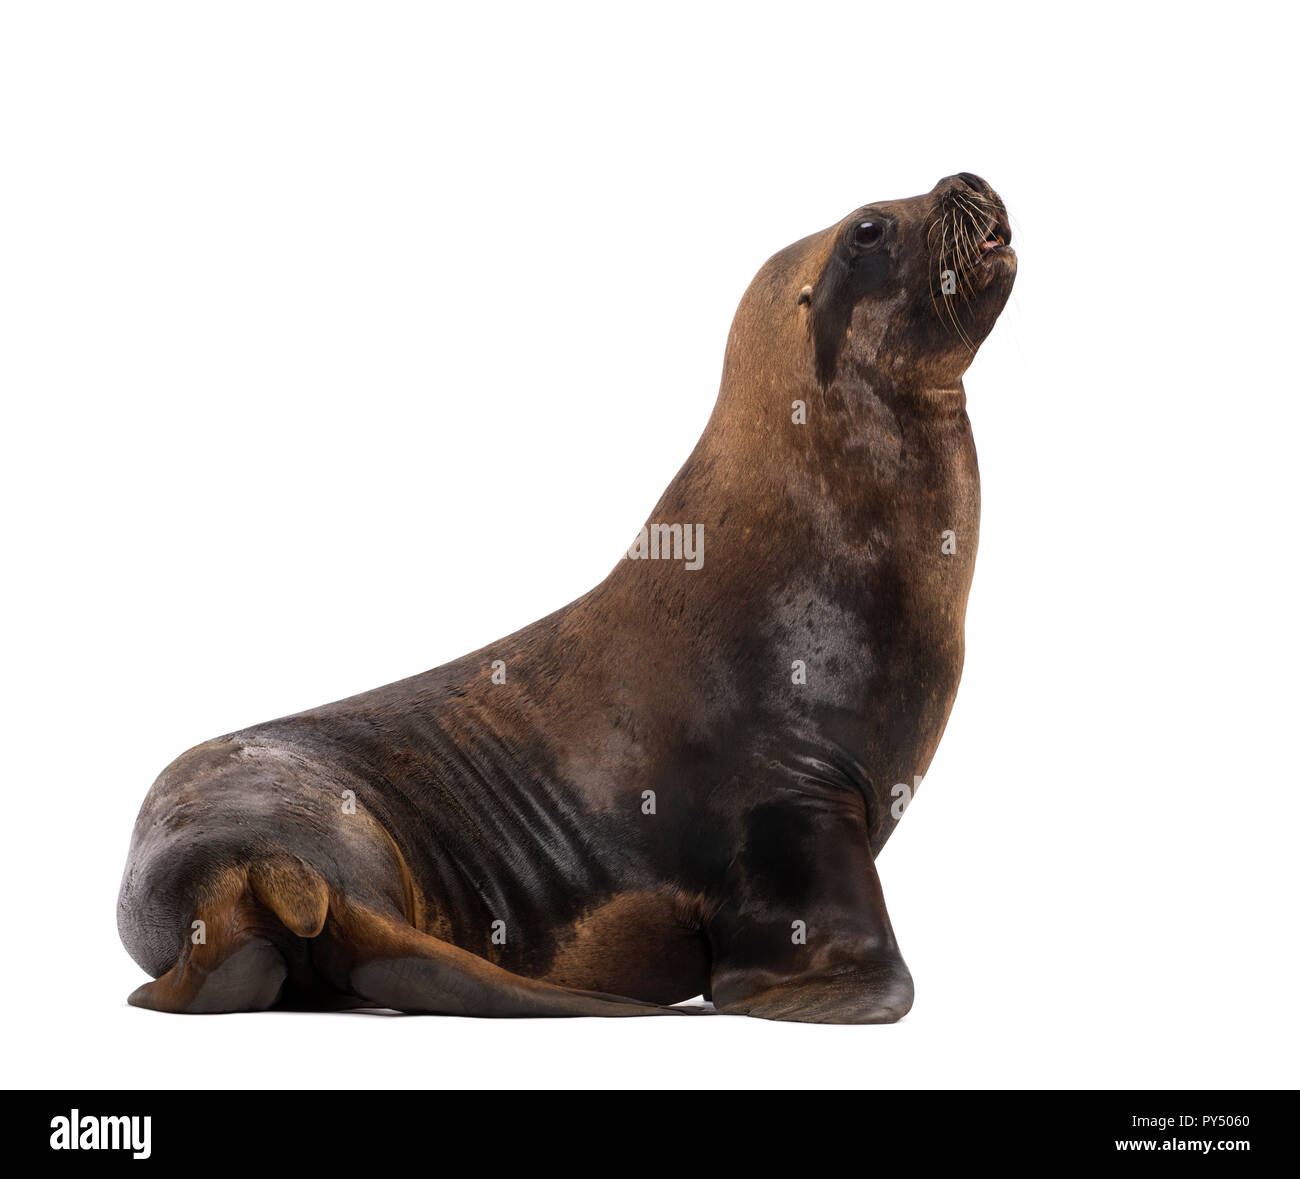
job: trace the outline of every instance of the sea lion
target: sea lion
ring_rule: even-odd
[[[567,607],[477,652],[399,683],[198,745],[168,767],[149,792],[135,827],[118,906],[120,934],[132,957],[155,978],[129,997],[133,1005],[180,1013],[363,1006],[483,1016],[676,1014],[674,1004],[703,992],[717,1011],[796,1021],[864,1023],[896,1021],[910,1009],[914,988],[888,919],[874,862],[935,751],[954,700],[963,661],[963,623],[978,537],[979,477],[961,377],[1007,300],[1017,267],[1003,203],[984,180],[964,172],[911,199],[872,204],[772,256],[747,289],[730,330],[718,402],[703,435],[631,547],[603,583]]]

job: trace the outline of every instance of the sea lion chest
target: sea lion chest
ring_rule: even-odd
[[[936,420],[894,422],[868,452],[861,496],[848,510],[840,532],[852,540],[852,551],[840,557],[852,572],[838,583],[847,622],[837,644],[851,673],[840,680],[845,690],[826,716],[829,738],[859,767],[871,800],[873,840],[882,844],[896,820],[897,784],[912,788],[928,767],[950,714],[964,663],[964,623],[979,537],[980,490],[976,452],[965,412]]]

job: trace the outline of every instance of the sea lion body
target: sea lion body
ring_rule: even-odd
[[[1016,270],[1001,202],[982,180],[964,173],[911,200],[870,206],[775,255],[751,284],[732,325],[718,405],[701,439],[627,556],[597,588],[558,612],[453,663],[356,697],[211,741],[180,757],[155,783],[138,818],[118,910],[124,943],[155,981],[131,996],[138,1005],[181,1011],[376,1005],[467,1014],[662,1014],[694,994],[712,995],[718,1010],[800,1020],[882,1023],[907,1012],[913,989],[887,917],[873,863],[938,745],[961,677],[964,615],[978,539],[979,476],[960,375],[1004,304]]]

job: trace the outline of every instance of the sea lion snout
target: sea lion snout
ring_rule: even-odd
[[[985,179],[973,173],[962,172],[940,180],[933,191],[938,197],[941,208],[944,204],[961,206],[970,212],[977,231],[981,232],[980,243],[982,247],[994,248],[1010,245],[1011,229],[1005,204],[999,195]]]

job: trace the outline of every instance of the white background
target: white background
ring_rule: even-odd
[[[1294,479],[1296,425],[1293,99],[1288,36],[1260,8],[914,4],[566,5],[8,4],[0,21],[0,360],[4,409],[3,1083],[12,1086],[1282,1086],[1296,1083]],[[688,453],[712,406],[731,312],[753,273],[774,250],[872,200],[909,196],[962,169],[986,176],[1010,204],[1021,266],[1014,297],[965,382],[984,478],[983,540],[969,612],[966,674],[948,732],[918,800],[880,860],[886,895],[918,992],[906,1021],[883,1029],[796,1026],[741,1019],[497,1022],[355,1014],[170,1018],[124,1006],[142,976],[116,940],[113,905],[135,811],[158,770],[197,741],[422,671],[542,616],[603,578]]]

